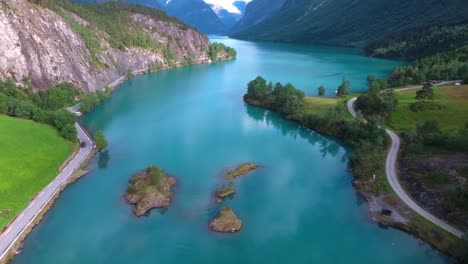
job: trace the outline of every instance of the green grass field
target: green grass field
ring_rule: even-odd
[[[399,100],[397,108],[392,116],[392,120],[386,124],[398,132],[408,129],[412,129],[416,128],[416,124],[432,119],[437,119],[439,122],[443,130],[448,130],[461,127],[468,121],[468,85],[458,86],[448,85],[450,86],[434,87],[435,98],[433,102],[443,107],[439,110],[426,110],[419,112],[414,112],[410,109],[410,105],[416,101],[416,90],[397,91],[394,93],[397,99]]]
[[[0,212],[0,231],[18,214],[25,208],[30,200],[53,179],[57,176],[59,167],[73,151],[74,147],[72,143],[66,141],[51,127],[26,120],[18,119],[0,115]]]
[[[303,115],[312,114],[321,115],[325,113],[330,109],[334,108],[339,104],[344,104],[349,99],[356,96],[355,94],[351,94],[344,97],[305,97],[304,102],[301,108],[300,114]],[[347,109],[345,111],[345,119],[350,119],[353,117],[349,113]]]

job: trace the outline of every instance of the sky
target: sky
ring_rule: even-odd
[[[236,13],[240,13],[238,9],[232,4],[236,0],[203,0],[207,3],[210,4],[214,4],[222,7],[230,12]],[[241,0],[248,3],[252,0]]]

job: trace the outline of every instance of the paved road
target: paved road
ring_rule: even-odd
[[[64,182],[68,179],[75,169],[79,168],[81,164],[91,152],[94,144],[78,123],[74,125],[77,129],[79,141],[87,143],[86,148],[81,148],[76,156],[72,159],[58,176],[47,186],[39,193],[34,198],[29,204],[27,208],[23,210],[9,227],[0,236],[0,259],[3,258],[8,250],[23,232],[25,228],[29,226],[35,217],[53,196],[57,193]]]
[[[422,208],[410,198],[401,185],[398,179],[396,169],[396,163],[399,150],[400,146],[400,138],[392,131],[386,128],[386,133],[390,136],[391,140],[391,145],[386,161],[386,173],[387,179],[391,186],[394,191],[405,204],[409,207],[422,216],[438,226],[451,233],[458,237],[462,237],[464,234],[460,231],[454,228],[443,221],[434,216]],[[357,118],[356,112],[354,108],[354,103],[357,98],[353,98],[347,101],[347,106],[349,111],[353,117]]]

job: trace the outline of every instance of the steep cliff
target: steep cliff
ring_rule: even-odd
[[[156,10],[114,2],[101,5],[82,5],[50,0],[40,5],[23,0],[0,0],[0,79],[10,78],[19,84],[28,82],[36,89],[45,89],[62,82],[70,82],[84,92],[90,92],[104,87],[129,71],[144,70],[155,70],[189,64],[210,62],[210,43],[206,36],[183,23]]]

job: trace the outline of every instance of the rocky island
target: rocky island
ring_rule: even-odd
[[[209,226],[210,229],[215,232],[228,233],[232,233],[237,232],[241,229],[242,225],[242,221],[238,219],[231,208],[227,207],[225,208],[224,208],[219,212],[215,218],[210,221]]]
[[[233,187],[233,183],[231,182],[230,181],[229,185],[222,185],[215,193],[218,198],[225,198],[230,196],[234,194],[235,194],[235,190],[231,187]]]
[[[149,166],[148,168],[133,175],[130,181],[124,196],[126,200],[129,204],[135,205],[134,211],[135,215],[140,216],[144,215],[152,209],[157,208],[165,208],[169,207],[173,195],[171,188],[176,182],[175,178],[169,176],[162,170],[155,166]]]
[[[233,170],[228,170],[225,175],[225,179],[228,180],[232,180],[238,177],[243,176],[256,169],[260,166],[254,163],[244,163],[239,165]]]

